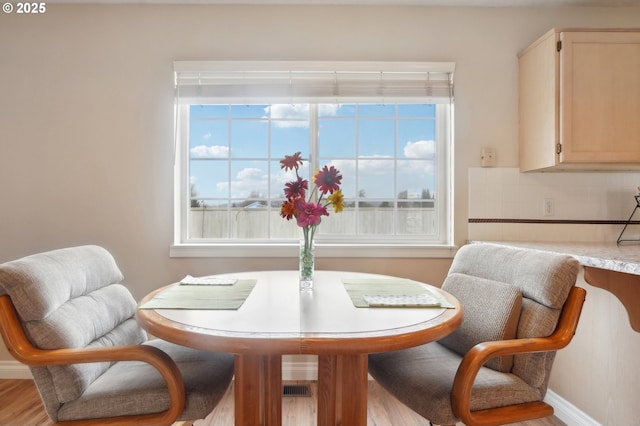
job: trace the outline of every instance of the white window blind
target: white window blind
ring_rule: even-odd
[[[191,103],[196,102],[247,102],[335,102],[383,102],[388,98],[393,98],[396,102],[449,103],[453,98],[453,79],[455,64],[448,62],[311,62],[195,61],[178,61],[174,63],[176,90],[176,96],[179,102]]]

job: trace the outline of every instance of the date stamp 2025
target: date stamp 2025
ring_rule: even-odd
[[[18,14],[42,14],[46,13],[46,2],[25,2],[11,3],[7,2],[2,4],[2,11],[7,14],[15,13]]]

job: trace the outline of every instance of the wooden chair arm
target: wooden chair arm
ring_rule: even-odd
[[[26,336],[15,308],[8,295],[0,296],[0,333],[9,352],[17,360],[25,364],[33,366],[62,365],[81,363],[119,361],[141,361],[151,365],[160,373],[167,385],[170,399],[170,404],[168,410],[158,413],[126,417],[115,417],[83,421],[72,421],[55,423],[60,425],[77,426],[94,424],[107,425],[125,425],[130,424],[143,425],[171,425],[183,411],[186,399],[185,385],[181,374],[176,364],[166,353],[155,347],[143,345],[133,345],[102,348],[71,348],[48,350],[44,350],[33,346]]]
[[[559,350],[568,345],[575,334],[578,322],[586,295],[586,290],[573,286],[564,305],[555,331],[549,337],[515,339],[499,341],[484,342],[476,345],[465,355],[458,369],[454,380],[451,397],[453,412],[462,422],[469,426],[484,425],[498,425],[523,421],[546,416],[553,414],[553,408],[542,401],[477,411],[471,411],[470,406],[472,389],[476,376],[483,365],[492,358],[509,355]]]

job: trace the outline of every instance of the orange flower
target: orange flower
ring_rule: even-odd
[[[286,219],[289,220],[293,218],[295,214],[295,205],[294,200],[290,199],[289,199],[282,204],[281,209],[281,216]]]

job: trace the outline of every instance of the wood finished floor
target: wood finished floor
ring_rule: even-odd
[[[31,380],[0,380],[0,426],[49,426],[53,424],[46,415],[34,384]],[[373,381],[369,381],[368,414],[368,426],[427,426],[429,422],[404,406]],[[315,383],[311,382],[311,397],[283,397],[283,426],[312,426],[316,424],[315,398],[316,390]],[[214,411],[205,419],[194,422],[193,426],[233,426],[233,384]],[[518,426],[567,426],[554,416],[550,418],[519,423]],[[309,382],[286,382],[298,384]],[[179,422],[174,426],[180,426],[184,424]]]

